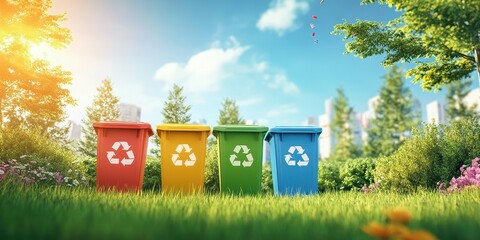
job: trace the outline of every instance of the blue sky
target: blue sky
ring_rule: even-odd
[[[205,119],[209,125],[216,125],[222,100],[227,97],[235,99],[240,106],[241,116],[267,126],[284,125],[299,125],[309,116],[317,116],[324,113],[324,100],[335,97],[337,87],[342,86],[355,110],[366,111],[368,99],[377,95],[387,70],[381,64],[381,57],[360,59],[350,54],[346,55],[342,36],[332,35],[333,26],[346,20],[351,21],[359,19],[386,21],[394,18],[400,14],[384,5],[360,6],[360,0],[326,0],[321,5],[320,1],[276,0],[221,1],[213,0],[197,1],[191,0],[161,1],[93,0],[63,0],[54,2],[52,13],[67,13],[68,20],[62,24],[71,29],[74,41],[58,55],[58,61],[67,70],[71,71],[74,79],[70,87],[72,94],[77,100],[77,106],[68,108],[69,118],[78,122],[85,117],[85,108],[91,103],[97,87],[104,78],[110,77],[114,84],[114,92],[123,102],[137,105],[142,108],[142,120],[155,126],[163,121],[161,112],[169,90],[174,82],[184,86],[187,103],[191,105],[192,120]],[[409,82],[408,85],[424,107],[430,101],[444,99],[444,92],[425,92],[420,87]],[[313,23],[317,26],[311,30],[309,23]],[[313,20],[311,15],[317,15],[319,19]],[[318,39],[318,44],[313,43],[313,39]],[[313,30],[316,34],[315,38],[311,36]]]

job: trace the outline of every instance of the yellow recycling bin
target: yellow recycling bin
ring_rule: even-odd
[[[162,124],[157,126],[157,133],[160,138],[161,168],[162,191],[168,193],[183,193],[187,194],[196,193],[203,193],[205,168],[206,146],[206,141],[210,133],[210,127],[204,125],[182,124]]]

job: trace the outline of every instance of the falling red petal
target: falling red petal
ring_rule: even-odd
[[[316,15],[312,15],[312,19],[317,19],[317,16]]]
[[[315,36],[315,32],[312,32],[312,36]]]

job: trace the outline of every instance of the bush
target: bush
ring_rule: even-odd
[[[450,193],[454,191],[458,191],[459,192],[464,189],[471,188],[475,188],[480,189],[480,169],[479,164],[480,158],[473,159],[470,167],[463,165],[460,169],[461,176],[457,178],[452,178],[449,183],[451,185],[445,190],[446,184],[442,182],[439,182],[439,191],[445,193]]]
[[[468,119],[464,120],[455,121],[450,125],[445,127],[443,139],[442,137],[440,152],[441,151],[442,158],[439,169],[437,170],[440,175],[440,180],[445,182],[450,180],[453,177],[458,177],[461,173],[457,170],[463,165],[470,165],[472,161],[475,157],[480,157],[480,125],[476,119]]]
[[[365,186],[370,186],[374,181],[374,175],[375,165],[376,159],[372,158],[358,158],[356,159],[352,159],[348,160],[340,166],[339,173],[339,177],[341,180],[341,184],[344,190],[359,190]]]
[[[36,169],[43,167],[52,173],[57,172],[68,181],[70,179],[76,179],[80,180],[84,177],[85,171],[81,162],[77,160],[77,158],[72,151],[61,145],[57,141],[50,138],[45,134],[35,129],[30,129],[26,130],[20,129],[14,129],[6,127],[0,130],[0,162],[7,163],[15,159],[18,164],[22,164],[25,168],[32,167]],[[34,166],[32,166],[32,161],[34,162]]]
[[[272,194],[273,192],[273,181],[271,165],[269,163],[263,165],[262,174],[262,192],[268,194]]]
[[[151,156],[147,156],[146,161],[144,173],[144,176],[142,189],[157,192],[161,190],[161,159],[158,157]]]
[[[219,168],[218,163],[219,165],[218,156],[218,145],[217,143],[213,143],[209,145],[206,155],[205,176],[205,178],[204,191],[208,193],[217,193],[220,191],[219,176]]]
[[[376,181],[381,182],[381,187],[399,191],[410,191],[419,188],[435,188],[438,181],[447,181],[451,178],[460,174],[456,170],[465,164],[469,165],[474,157],[480,155],[480,125],[476,119],[454,121],[450,126],[446,126],[430,124],[424,124],[423,129],[414,129],[412,132],[412,138],[407,140],[395,153],[390,156],[379,159],[376,166],[375,177]]]
[[[327,160],[321,161],[319,163],[318,191],[321,192],[333,190],[340,190],[342,187],[342,181],[340,177],[340,168],[344,163],[344,161],[338,160]]]

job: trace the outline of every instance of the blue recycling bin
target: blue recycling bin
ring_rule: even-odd
[[[270,148],[273,183],[275,195],[318,194],[318,139],[323,129],[316,127],[301,127],[289,126],[287,127],[275,127],[270,130],[265,137],[265,141],[269,142]]]

